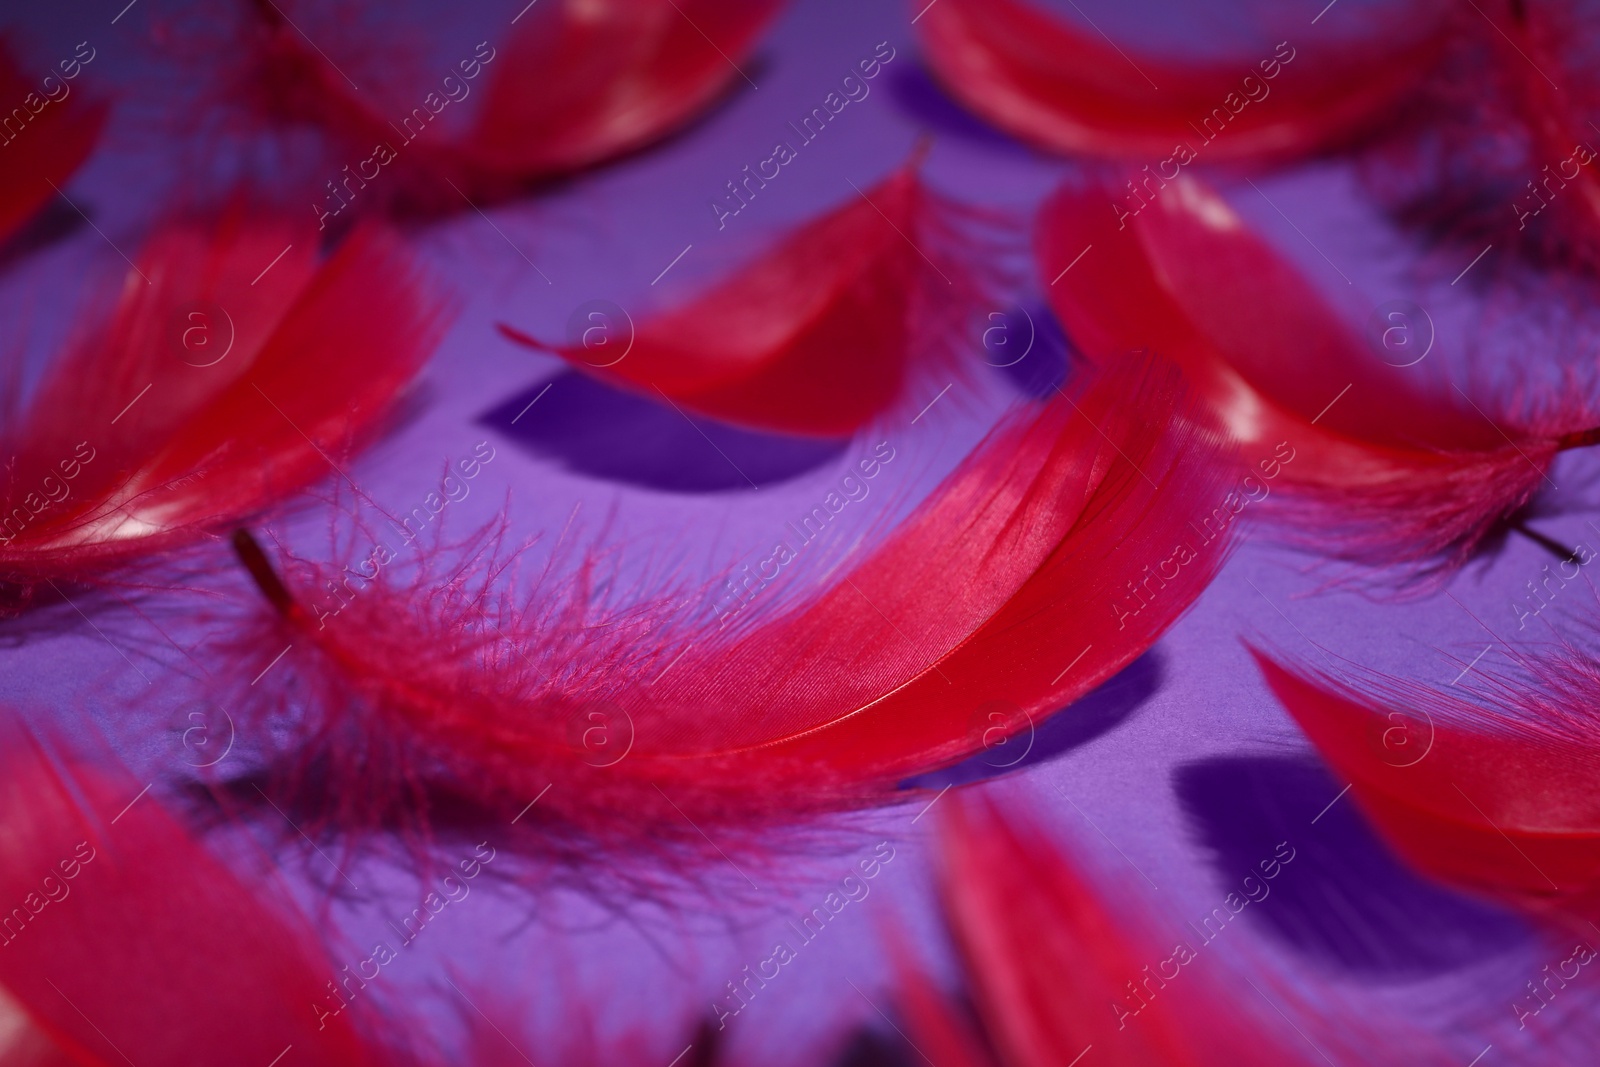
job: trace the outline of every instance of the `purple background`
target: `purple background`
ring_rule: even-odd
[[[581,532],[608,537],[651,578],[716,579],[767,550],[785,520],[816,500],[872,442],[889,439],[899,453],[867,498],[830,529],[828,551],[811,553],[781,579],[791,596],[859,536],[905,510],[966,452],[1021,390],[1018,376],[985,368],[974,338],[975,372],[914,425],[892,424],[837,445],[784,441],[704,426],[761,487],[754,492],[678,414],[595,386],[497,335],[496,321],[555,337],[583,301],[611,299],[637,315],[691,294],[788,225],[844,202],[903,162],[921,131],[936,137],[925,176],[952,197],[1026,213],[1070,169],[974,122],[939,94],[919,66],[906,7],[892,3],[797,0],[777,24],[727,99],[686,133],[656,148],[482,216],[467,211],[411,235],[439,282],[459,295],[461,314],[424,375],[409,422],[350,468],[357,483],[387,507],[406,512],[480,439],[498,456],[446,521],[459,535],[507,505],[514,531],[558,530],[577,507]],[[1145,892],[1170,927],[1206,915],[1280,839],[1299,856],[1225,939],[1224,952],[1266,956],[1303,980],[1313,996],[1340,996],[1441,1032],[1464,1064],[1493,1043],[1482,1065],[1558,1061],[1517,1029],[1510,1004],[1544,965],[1568,956],[1504,913],[1417,881],[1385,853],[1346,796],[1313,826],[1310,821],[1341,791],[1264,687],[1237,639],[1246,634],[1313,665],[1348,660],[1443,686],[1497,638],[1520,648],[1581,630],[1571,615],[1592,607],[1586,586],[1521,632],[1511,604],[1549,558],[1520,539],[1457,577],[1444,594],[1399,602],[1329,585],[1343,573],[1271,544],[1266,529],[1252,530],[1216,583],[1164,640],[1105,690],[1041,727],[1021,776],[1039,818],[1101,861],[1114,883]],[[480,892],[446,912],[380,979],[387,1009],[443,1018],[426,991],[452,996],[442,977],[529,1006],[534,1061],[555,1063],[579,999],[606,1033],[642,1032],[665,1065],[739,968],[766,957],[792,914],[812,908],[876,840],[891,839],[898,852],[862,903],[852,905],[729,1026],[733,1049],[749,1062],[816,1063],[837,1052],[856,1026],[894,1037],[872,1004],[889,1009],[889,968],[876,933],[890,916],[909,928],[928,958],[950,963],[931,905],[927,831],[915,808],[866,815],[833,849],[746,868],[760,891],[735,878],[670,910],[641,905],[619,920],[604,905],[565,893]],[[61,341],[86,277],[123,268],[109,241],[129,252],[159,206],[183,195],[198,157],[224,168],[234,140],[194,136],[192,85],[150,47],[178,8],[142,0],[111,26],[122,0],[71,0],[47,19],[28,17],[24,54],[42,67],[87,37],[99,54],[76,86],[124,96],[104,145],[67,190],[107,239],[56,204],[59,236],[0,266],[0,314],[7,353],[38,361]],[[1481,320],[1483,294],[1435,267],[1364,198],[1350,165],[1329,162],[1256,178],[1258,188],[1213,173],[1232,202],[1358,323],[1385,299],[1410,298],[1429,310],[1441,336],[1420,372],[1465,383],[1469,356],[1492,368],[1549,351],[1516,342],[1513,325]],[[147,620],[127,611],[96,618],[104,638],[64,611],[30,637],[0,645],[0,701],[41,719],[101,724],[140,773],[170,786],[185,778],[183,663]],[[1130,50],[1254,56],[1269,36],[1250,31],[1260,9],[1081,0],[1080,9]],[[743,165],[766,158],[777,140],[883,40],[898,50],[865,101],[852,104],[720,233],[708,203]],[[334,908],[335,960],[353,962],[415,890],[395,869],[371,860],[347,871],[367,892]],[[391,15],[397,38],[420,38],[439,68],[502,31],[520,2],[469,12],[404,5]],[[1360,32],[1367,6],[1346,0],[1312,28],[1319,4],[1297,0],[1271,12],[1285,39]],[[371,41],[350,45],[301,4],[287,10],[361,82],[382,83],[384,50]],[[1547,1041],[1561,1022],[1574,1057],[1593,1040],[1583,1013],[1600,989],[1586,973],[1538,1021]],[[281,879],[310,902],[334,877],[320,857],[282,852]],[[327,514],[317,505],[273,527],[308,554],[326,544]],[[144,605],[188,647],[206,636],[181,621],[192,602],[177,592]],[[1576,454],[1557,464],[1553,500],[1573,505],[1593,460]],[[1539,521],[1552,537],[1594,545],[1599,535],[1578,510]],[[1022,374],[1055,374],[1060,348],[1044,338]],[[220,544],[200,554],[201,566],[231,575],[232,559]],[[511,428],[506,423],[553,378],[555,386]],[[971,767],[933,777],[939,783],[973,777]],[[693,247],[656,286],[650,283],[689,244]],[[385,85],[401,101],[427,89]],[[1478,670],[1505,660],[1490,647]]]

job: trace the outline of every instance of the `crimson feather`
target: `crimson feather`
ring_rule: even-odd
[[[92,151],[99,138],[109,111],[105,104],[91,100],[54,76],[33,81],[13,56],[11,44],[0,37],[0,99],[9,110],[0,137],[0,149],[5,150],[4,166],[0,168],[0,243],[7,239],[59,191]],[[43,83],[54,80],[66,93],[59,98]]]
[[[849,436],[908,396],[926,402],[911,383],[949,382],[960,374],[956,347],[994,288],[983,267],[985,256],[964,224],[977,218],[924,186],[917,173],[920,157],[867,191],[787,234],[772,250],[690,302],[622,330],[620,323],[600,332],[588,330],[568,344],[547,344],[502,323],[501,332],[514,341],[554,353],[599,379],[722,421],[759,429],[815,436]]]
[[[1419,70],[1434,66],[1447,40],[1437,4],[1406,4],[1358,42],[1325,40],[1318,45],[1282,43],[1261,61],[1195,63],[1142,54],[1135,56],[1089,29],[1048,14],[1024,0],[938,0],[917,17],[925,54],[944,88],[973,112],[1023,140],[1055,153],[1168,162],[1273,162],[1307,155],[1351,141],[1385,117],[1416,82]]]
[[[1588,933],[1586,921],[1600,919],[1600,807],[1593,785],[1600,762],[1600,734],[1594,709],[1600,705],[1600,661],[1571,645],[1535,655],[1516,654],[1518,678],[1476,669],[1474,699],[1381,674],[1355,685],[1250,650],[1272,690],[1336,773],[1350,780],[1354,798],[1388,843],[1416,868],[1441,881],[1538,913],[1572,919]]]
[[[1206,944],[1181,933],[1173,942],[1158,940],[1159,917],[1135,894],[1112,888],[1059,841],[992,795],[968,790],[947,798],[940,813],[938,883],[943,916],[957,947],[986,1043],[948,1007],[940,1018],[937,992],[926,978],[916,978],[905,1002],[919,1048],[923,1038],[955,1057],[937,1062],[980,1067],[993,1061],[1011,1067],[1066,1067],[1093,1051],[1094,1056],[1131,1067],[1179,1067],[1204,1064],[1277,1065],[1323,1063],[1322,1047],[1351,1044],[1362,1025],[1338,1035],[1332,1019],[1303,1023],[1323,1046],[1314,1048],[1304,1029],[1292,1037],[1279,1029],[1260,990],[1245,993]],[[1381,1062],[1451,1062],[1429,1057],[1406,1036],[1387,1029],[1367,1048],[1407,1049],[1408,1055]],[[1257,975],[1299,1014],[1294,991],[1258,971]],[[1325,1017],[1334,1010],[1327,1000],[1317,1006]]]
[[[1512,414],[1513,400],[1480,404],[1458,388],[1454,397],[1400,371],[1423,356],[1399,346],[1383,360],[1275,250],[1251,232],[1221,197],[1194,178],[1183,176],[1143,197],[1124,197],[1102,184],[1063,187],[1040,211],[1035,254],[1054,309],[1084,355],[1100,361],[1132,348],[1149,346],[1177,362],[1240,441],[1246,458],[1294,503],[1279,512],[1292,523],[1289,540],[1329,555],[1369,564],[1409,564],[1412,578],[1439,578],[1463,562],[1538,491],[1559,451],[1595,444],[1594,416],[1573,388],[1551,404]]]
[[[974,716],[996,700],[1014,707],[1006,728],[1018,731],[1078,698],[1137,657],[1189,606],[1225,559],[1226,543],[1215,543],[1156,580],[1148,569],[1173,554],[1192,515],[1222,495],[1233,472],[1228,445],[1197,413],[1175,371],[1147,359],[1129,359],[1100,375],[1076,396],[1009,417],[910,517],[829,586],[747,626],[684,621],[679,605],[643,600],[613,608],[596,602],[594,568],[580,567],[566,588],[516,600],[481,557],[433,567],[437,575],[406,586],[375,573],[393,557],[387,548],[343,573],[298,562],[281,581],[251,539],[240,538],[246,564],[282,616],[241,641],[239,678],[253,677],[288,643],[295,647],[264,683],[238,696],[249,707],[274,690],[288,709],[310,707],[299,758],[344,784],[326,816],[353,825],[430,779],[488,810],[525,810],[547,840],[569,834],[629,841],[702,840],[694,827],[745,828],[777,816],[795,817],[906,798],[901,779],[981,751],[992,721]],[[324,588],[341,595],[319,607],[308,601]]]
[[[1501,260],[1509,250],[1536,264],[1570,267],[1591,273],[1600,267],[1600,158],[1594,123],[1600,116],[1600,81],[1595,74],[1595,55],[1600,46],[1600,25],[1592,12],[1568,0],[1500,0],[1455,9],[1451,20],[1450,51],[1418,88],[1425,105],[1426,127],[1410,135],[1391,139],[1362,160],[1367,183],[1403,220],[1455,240],[1473,256],[1491,245]],[[1451,273],[1461,268],[1453,256]]]
[[[304,919],[258,895],[190,837],[126,771],[55,752],[8,723],[0,769],[0,899],[7,910],[0,946],[0,986],[26,1017],[27,1037],[0,1053],[4,1063],[101,1065],[109,1063],[227,1065],[272,1062],[292,1047],[295,1062],[328,1065],[376,1064],[381,1060],[342,1015],[319,1021],[313,1008],[336,975]]]
[[[384,172],[370,201],[428,213],[460,208],[464,196],[476,202],[504,199],[539,181],[565,176],[648,146],[688,124],[739,79],[759,36],[781,8],[781,0],[689,0],[665,5],[655,0],[554,0],[525,11],[499,49],[485,43],[461,68],[486,77],[483,103],[465,130],[451,137],[428,126],[449,101],[434,92],[437,107],[425,103],[399,127],[298,31],[278,5],[257,0],[251,5],[256,25],[249,43],[256,61],[254,77],[261,104],[285,117],[317,125],[333,137],[342,153],[371,158],[376,144],[390,149],[375,161]],[[463,101],[471,88],[450,72]]]
[[[0,584],[16,606],[50,583],[88,581],[114,566],[193,541],[219,524],[236,523],[332,471],[329,459],[370,436],[437,341],[445,316],[440,300],[427,291],[408,253],[385,231],[362,230],[320,264],[311,226],[235,210],[219,218],[168,221],[148,239],[120,287],[91,302],[86,320],[0,438],[0,448],[9,458],[0,487]]]

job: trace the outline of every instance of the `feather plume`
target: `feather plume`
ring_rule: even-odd
[[[0,447],[8,460],[0,487],[0,586],[13,606],[24,605],[46,584],[92,580],[109,568],[193,541],[218,525],[239,522],[298,489],[332,474],[331,460],[370,435],[429,354],[446,320],[441,302],[425,290],[410,258],[393,236],[377,230],[360,231],[320,264],[311,227],[234,211],[217,219],[168,221],[149,238],[122,284],[90,305],[87,323],[49,367],[22,412],[9,420]]]
[[[345,785],[322,817],[352,828],[400,800],[425,814],[421,784],[433,782],[487,810],[515,812],[541,797],[525,820],[541,840],[701,841],[695,827],[747,828],[773,816],[801,816],[909,797],[896,786],[903,778],[981,751],[995,724],[973,713],[995,699],[1016,705],[1011,731],[1056,711],[1134,660],[1188,607],[1223,562],[1227,544],[1217,542],[1156,579],[1149,568],[1172,557],[1194,512],[1221,496],[1233,471],[1226,443],[1196,413],[1174,371],[1146,359],[1129,359],[1108,370],[1075,396],[1009,418],[903,523],[826,587],[749,626],[686,622],[678,605],[641,600],[612,610],[594,603],[592,568],[580,568],[564,592],[538,591],[524,602],[494,584],[501,574],[483,555],[439,566],[409,587],[377,573],[391,553],[343,572],[296,562],[282,580],[247,534],[238,538],[246,564],[278,612],[239,643],[241,678],[254,677],[288,642],[295,650],[236,706],[256,705],[272,690],[286,706],[311,708],[298,757]]]
[[[371,157],[376,145],[389,147],[374,162],[382,172],[364,202],[429,214],[460,209],[464,197],[476,203],[503,200],[540,181],[566,176],[645,147],[687,125],[741,78],[761,33],[781,8],[781,0],[686,0],[666,5],[654,0],[550,0],[529,10],[498,49],[486,42],[460,68],[470,78],[484,76],[482,105],[463,130],[452,135],[428,126],[449,101],[435,92],[438,106],[424,105],[402,130],[301,34],[277,4],[253,0],[254,22],[247,39],[254,61],[251,89],[258,105],[283,118],[314,125],[329,134],[338,159]],[[463,101],[472,87],[451,71],[451,81]]]
[[[1196,179],[1184,176],[1153,191],[1149,201],[1096,184],[1063,187],[1042,209],[1036,232],[1036,260],[1053,307],[1080,350],[1091,360],[1105,360],[1131,348],[1150,347],[1178,363],[1236,437],[1257,478],[1290,499],[1277,513],[1288,521],[1288,540],[1330,556],[1372,565],[1411,564],[1411,579],[1438,579],[1465,561],[1539,490],[1557,453],[1600,441],[1577,389],[1568,389],[1555,405],[1514,415],[1493,404],[1427,387],[1401,367],[1422,357],[1398,346],[1381,358],[1277,252],[1248,229],[1226,202]]]
[[[949,380],[960,373],[956,349],[992,289],[984,275],[983,252],[961,228],[962,209],[926,188],[917,175],[918,157],[867,192],[788,233],[775,247],[693,301],[633,326],[623,338],[617,328],[592,336],[588,330],[567,344],[544,343],[502,323],[499,330],[512,341],[557,354],[598,379],[729,423],[765,430],[824,437],[849,436],[909,394],[911,381]]]
[[[1350,142],[1391,113],[1397,101],[1413,88],[1419,71],[1435,64],[1446,40],[1437,4],[1407,4],[1388,14],[1359,42],[1283,43],[1261,61],[1196,63],[1128,52],[1088,28],[1048,14],[1025,0],[938,0],[917,18],[926,58],[944,87],[971,111],[1021,139],[1054,153],[1133,159],[1218,162],[1273,162],[1304,156]]]
[[[1568,0],[1500,0],[1455,8],[1450,19],[1449,50],[1417,88],[1425,125],[1403,137],[1391,138],[1361,160],[1367,185],[1402,221],[1451,240],[1451,274],[1460,269],[1459,253],[1473,256],[1493,244],[1499,262],[1574,268],[1591,274],[1600,267],[1600,145],[1593,123],[1600,118],[1600,79],[1595,75],[1600,28],[1593,11]],[[1473,273],[1476,282],[1493,277],[1493,261]]]
[[[23,1048],[0,1053],[5,1063],[100,1065],[112,1063],[226,1065],[271,1062],[292,1046],[296,1063],[358,1065],[381,1062],[343,1014],[319,1020],[315,1007],[336,975],[303,918],[260,897],[193,840],[130,775],[111,766],[62,755],[8,722],[0,758],[0,897],[7,911],[0,947],[0,986],[25,1015],[29,1032]]]
[[[6,125],[0,129],[0,149],[5,150],[5,164],[0,169],[0,242],[4,242],[53,197],[91,153],[100,136],[109,108],[54,77],[35,82],[15,59],[11,43],[0,36],[0,107],[5,107]],[[42,82],[55,81],[58,89],[65,86],[65,94],[59,97]]]
[[[1566,645],[1535,655],[1513,654],[1519,676],[1496,675],[1484,666],[1474,671],[1474,699],[1396,678],[1374,675],[1355,685],[1251,651],[1269,686],[1337,774],[1350,780],[1356,802],[1391,846],[1417,869],[1441,881],[1540,914],[1569,918],[1588,936],[1587,920],[1600,919],[1600,807],[1593,785],[1600,755],[1595,707],[1600,706],[1600,660],[1574,646]]]

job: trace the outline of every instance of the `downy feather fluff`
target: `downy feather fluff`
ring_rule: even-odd
[[[304,769],[278,791],[309,797],[322,821],[356,829],[400,809],[425,818],[429,792],[464,798],[479,809],[517,814],[535,841],[703,842],[699,828],[747,829],[778,815],[790,818],[907,798],[901,779],[980,751],[993,724],[973,712],[988,701],[1010,700],[1018,709],[1012,729],[1054,713],[1132,661],[1184,612],[1224,560],[1227,543],[1214,543],[1153,579],[1150,568],[1172,558],[1192,516],[1222,496],[1234,473],[1227,444],[1197,413],[1174,370],[1132,357],[1109,368],[1084,389],[1008,418],[906,520],[826,587],[746,626],[687,621],[680,605],[643,601],[609,609],[594,602],[592,570],[524,599],[496,583],[508,561],[440,561],[415,584],[392,584],[378,559],[341,571],[295,561],[281,581],[253,540],[239,539],[245,563],[276,609],[239,640],[237,678],[253,678],[288,645],[293,647],[262,683],[237,696],[243,706],[306,710],[290,760]],[[319,778],[340,782],[337,796],[317,800]]]
[[[0,113],[0,150],[5,162],[0,168],[0,243],[9,238],[59,191],[91,153],[104,126],[109,108],[93,100],[76,84],[61,77],[69,68],[81,74],[83,52],[61,62],[62,69],[37,76],[16,60],[14,43],[0,36],[0,105],[10,110]],[[91,48],[87,57],[92,61],[95,51]]]
[[[1177,362],[1239,441],[1258,478],[1291,499],[1277,514],[1287,520],[1289,540],[1327,555],[1371,565],[1408,564],[1410,578],[1438,578],[1467,560],[1498,525],[1534,497],[1559,451],[1595,444],[1594,418],[1575,387],[1547,405],[1513,415],[1504,410],[1518,401],[1478,402],[1458,389],[1426,385],[1420,371],[1399,366],[1416,355],[1398,345],[1386,360],[1331,308],[1290,264],[1250,230],[1221,197],[1194,178],[1182,175],[1176,181],[1125,194],[1102,184],[1063,187],[1042,209],[1036,231],[1036,261],[1054,309],[1078,348],[1091,360],[1105,360],[1131,348],[1148,347]]]

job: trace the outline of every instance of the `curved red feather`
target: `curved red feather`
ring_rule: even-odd
[[[1103,186],[1064,187],[1042,209],[1036,232],[1036,260],[1054,309],[1081,352],[1100,361],[1132,348],[1150,347],[1178,363],[1242,443],[1245,457],[1294,496],[1292,539],[1325,553],[1368,564],[1412,563],[1435,575],[1465,561],[1495,526],[1533,497],[1558,450],[1585,443],[1580,432],[1595,420],[1572,393],[1554,410],[1495,420],[1463,393],[1459,399],[1429,389],[1381,359],[1283,258],[1249,230],[1224,200],[1194,178],[1183,176],[1143,197],[1117,195]]]
[[[522,603],[490,595],[495,576],[479,561],[449,567],[442,581],[404,589],[364,580],[357,591],[331,569],[298,567],[289,577],[290,592],[320,589],[341,578],[352,595],[336,609],[291,607],[278,634],[245,637],[243,652],[252,662],[292,641],[296,653],[273,673],[275,686],[297,676],[292,706],[312,705],[309,758],[333,760],[345,783],[334,818],[358,822],[362,806],[391,806],[408,784],[432,776],[490,809],[521,808],[536,794],[542,828],[629,839],[680,834],[697,841],[688,824],[730,826],[895,800],[900,779],[983,750],[986,703],[1009,701],[1008,730],[1023,729],[1092,689],[1143,652],[1192,603],[1227,555],[1218,541],[1174,563],[1174,546],[1192,539],[1186,523],[1223,496],[1233,471],[1224,442],[1196,416],[1174,371],[1132,359],[1106,372],[1080,395],[1008,420],[899,527],[830,586],[749,627],[680,622],[679,605],[637,605],[607,612],[594,603],[587,568],[565,594]],[[612,749],[585,748],[592,722],[611,729]],[[259,706],[265,686],[243,697]]]
[[[1600,739],[1593,710],[1600,697],[1600,664],[1574,651],[1522,660],[1531,681],[1493,679],[1482,704],[1418,684],[1383,677],[1358,689],[1317,672],[1285,665],[1250,649],[1270,687],[1336,773],[1350,780],[1355,798],[1380,833],[1408,861],[1431,877],[1537,912],[1562,913],[1581,920],[1600,918],[1600,803],[1593,786],[1600,759]]]
[[[963,237],[955,217],[961,210],[921,184],[914,161],[879,184],[787,234],[776,247],[689,303],[633,325],[621,356],[615,331],[608,331],[603,349],[582,342],[549,346],[503,324],[499,329],[511,340],[557,354],[599,379],[722,421],[765,430],[817,436],[850,436],[907,396],[910,382],[959,377],[956,346],[988,296],[981,251]]]
[[[24,603],[36,586],[92,578],[109,567],[196,539],[209,529],[253,515],[284,496],[335,472],[331,458],[370,436],[431,351],[445,323],[444,307],[423,286],[411,259],[391,234],[361,230],[320,265],[310,226],[234,212],[218,220],[168,222],[144,244],[134,269],[54,364],[2,441],[10,462],[0,487],[0,580]]]
[[[257,62],[255,90],[262,105],[284,117],[317,125],[361,157],[373,156],[375,145],[390,147],[366,203],[388,203],[423,212],[459,209],[464,197],[476,202],[504,199],[539,181],[564,176],[618,157],[666,137],[691,121],[739,79],[759,36],[780,10],[782,0],[684,0],[666,5],[656,0],[548,0],[529,9],[498,49],[486,42],[461,68],[485,76],[484,101],[467,129],[451,137],[428,127],[448,101],[435,92],[438,108],[423,103],[397,127],[381,107],[368,101],[320,51],[312,47],[276,5],[255,0],[257,32],[249,40]]]
[[[66,82],[52,76],[58,88],[65,87],[66,95],[53,100],[54,91],[31,80],[13,56],[11,43],[0,37],[0,105],[9,110],[0,113],[0,219],[0,243],[7,239],[53,196],[87,158],[98,140],[109,112],[107,105],[87,99]],[[37,102],[37,109],[27,101]]]
[[[1445,40],[1437,4],[1412,4],[1358,43],[1324,41],[1318,49],[1285,41],[1258,62],[1194,64],[1141,54],[1134,57],[1102,36],[1021,0],[937,0],[917,18],[925,53],[943,86],[972,111],[1016,136],[1055,153],[1174,162],[1270,161],[1303,156],[1355,138],[1387,113],[1437,59]]]
[[[295,1062],[342,1066],[380,1063],[343,1015],[320,1020],[313,1006],[329,998],[325,987],[338,976],[303,919],[258,897],[196,842],[127,773],[50,753],[9,724],[0,757],[0,899],[6,909],[0,928],[0,986],[25,1013],[34,1046],[50,1046],[45,1062],[88,1066],[114,1063],[224,1065],[271,1062],[292,1046]]]

